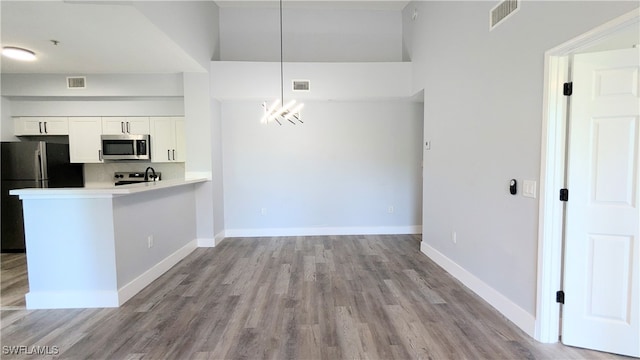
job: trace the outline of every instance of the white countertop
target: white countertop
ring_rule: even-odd
[[[196,179],[180,179],[164,180],[156,182],[150,182],[117,186],[105,187],[63,188],[39,188],[17,189],[10,191],[10,195],[19,195],[20,199],[55,198],[101,197],[109,197],[127,195],[151,191],[205,182],[209,180],[205,178],[200,178]]]

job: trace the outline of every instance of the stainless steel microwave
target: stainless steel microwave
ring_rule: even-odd
[[[102,149],[102,158],[105,160],[150,160],[150,135],[101,135]]]

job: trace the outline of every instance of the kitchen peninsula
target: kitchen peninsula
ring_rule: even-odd
[[[167,180],[114,187],[94,188],[21,189],[11,191],[11,195],[19,195],[23,205],[29,285],[30,290],[26,297],[26,309],[117,307],[121,305],[186,256],[197,247],[196,232],[195,187],[207,179]]]

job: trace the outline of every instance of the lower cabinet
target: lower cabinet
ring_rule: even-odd
[[[101,144],[102,124],[101,117],[69,117],[69,141],[70,161],[73,163],[102,163]]]

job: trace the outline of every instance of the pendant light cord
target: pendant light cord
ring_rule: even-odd
[[[283,19],[282,0],[279,1],[280,9],[280,64],[281,86],[281,107],[284,107],[284,94],[283,65]]]

